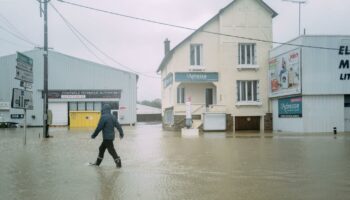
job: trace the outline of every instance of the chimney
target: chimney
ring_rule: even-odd
[[[164,49],[165,57],[170,51],[170,42],[167,38],[164,42]]]

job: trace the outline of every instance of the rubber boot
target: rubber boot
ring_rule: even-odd
[[[90,164],[93,165],[99,166],[101,163],[103,159],[103,158],[98,157],[95,163]]]
[[[119,158],[115,159],[116,166],[117,168],[121,168],[122,166],[122,165],[120,157],[117,157]]]

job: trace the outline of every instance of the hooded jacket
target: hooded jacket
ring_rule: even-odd
[[[98,125],[96,129],[92,135],[91,136],[93,139],[98,135],[101,130],[102,130],[103,136],[103,140],[114,140],[115,136],[114,126],[115,127],[118,129],[120,137],[123,138],[124,134],[122,129],[115,116],[111,114],[111,107],[109,104],[105,104],[102,109],[101,114],[102,112],[101,117],[98,123]]]

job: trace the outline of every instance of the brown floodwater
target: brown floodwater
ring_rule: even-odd
[[[116,139],[115,144],[118,154],[122,157],[123,168],[117,169],[107,151],[100,167],[88,166],[88,162],[95,161],[101,140],[101,136],[94,140],[89,139],[92,130],[69,130],[65,128],[50,128],[51,134],[55,137],[47,140],[40,138],[41,128],[28,128],[27,145],[23,146],[23,129],[0,129],[0,199],[33,199],[37,200],[58,199],[105,199],[209,199],[261,200],[302,199],[337,199],[341,200],[350,199],[350,134],[339,134],[336,138],[332,134],[238,133],[207,133],[201,134],[197,137],[182,137],[180,133],[161,131],[161,125],[147,125],[143,124],[135,127],[124,127],[126,137],[122,140]]]

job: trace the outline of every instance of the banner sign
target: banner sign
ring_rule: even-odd
[[[184,72],[179,72],[175,73],[175,81],[178,82],[204,82],[202,83],[209,82],[216,82],[219,80],[218,73],[216,72],[192,72],[188,73]]]
[[[98,99],[103,98],[110,99],[121,98],[121,90],[50,90],[48,93],[48,98],[51,99]]]
[[[173,73],[169,73],[163,80],[163,84],[164,88],[166,88],[173,83]]]
[[[270,97],[284,96],[286,95],[301,94],[301,49],[296,49],[276,57],[269,60],[269,84],[270,82],[269,93]]]
[[[278,114],[279,118],[301,118],[302,116],[302,97],[292,97],[288,98],[280,99],[278,101]]]

